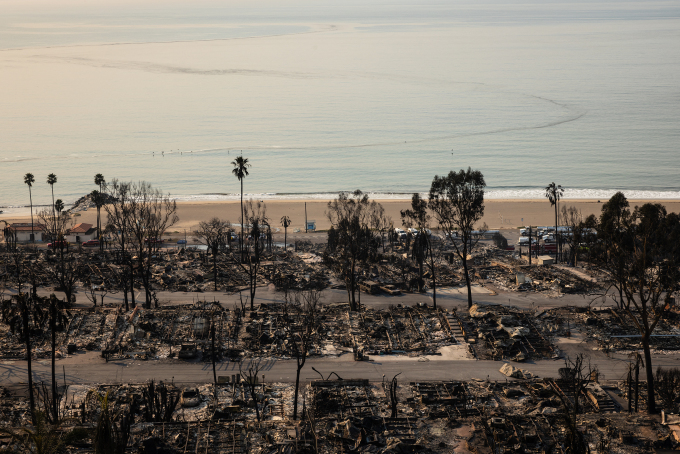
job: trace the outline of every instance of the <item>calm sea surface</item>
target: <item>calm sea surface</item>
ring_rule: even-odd
[[[108,179],[145,180],[182,199],[230,198],[240,190],[229,163],[241,153],[253,164],[244,191],[262,197],[325,197],[336,191],[360,188],[382,197],[406,197],[412,191],[427,191],[434,175],[470,166],[484,172],[491,198],[542,197],[541,188],[554,181],[568,188],[567,196],[605,198],[618,188],[637,198],[680,198],[680,1],[615,1],[569,2],[457,1],[241,2],[235,1],[165,2],[38,2],[30,0],[0,2],[0,207],[27,205],[29,193],[22,176],[29,171],[37,177],[32,194],[37,205],[52,200],[46,174],[56,173],[55,196],[69,202],[94,189],[93,176],[100,172]]]

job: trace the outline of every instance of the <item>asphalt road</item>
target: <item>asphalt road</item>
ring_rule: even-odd
[[[416,359],[393,359],[377,357],[365,362],[356,362],[347,354],[337,358],[309,358],[300,376],[305,382],[322,377],[311,368],[317,369],[326,379],[333,371],[344,379],[359,378],[380,381],[385,377],[390,378],[399,373],[402,381],[464,380],[477,379],[503,380],[507,378],[498,371],[504,362],[498,361],[454,360],[432,360],[424,362]],[[177,360],[162,360],[140,361],[133,360],[104,362],[97,352],[87,352],[57,361],[57,374],[61,385],[65,375],[67,384],[120,383],[140,383],[151,379],[187,383],[208,383],[213,381],[211,364],[202,362],[185,362]],[[255,360],[244,360],[242,366],[245,371],[251,364],[259,366],[259,375],[265,375],[265,381],[295,382],[296,364],[295,360],[259,359]],[[4,386],[19,385],[27,382],[26,361],[2,361],[0,365],[0,384]],[[525,369],[540,377],[557,377],[559,368],[564,367],[564,360],[542,360],[537,362],[511,363],[519,368]],[[617,380],[625,377],[629,363],[623,358],[613,359],[600,359],[593,362],[605,379]],[[40,360],[33,363],[34,381],[50,381],[50,360]],[[217,376],[239,374],[239,363],[226,361],[217,364]],[[680,360],[677,356],[656,357],[653,362],[654,366],[678,367]]]
[[[473,302],[483,304],[501,304],[539,311],[545,309],[565,306],[614,305],[610,298],[605,304],[597,295],[564,295],[553,297],[541,293],[527,292],[498,292],[477,286],[473,294]],[[198,293],[161,291],[157,293],[161,305],[177,305],[191,303],[198,301],[216,301],[229,308],[239,304],[239,293],[211,292]],[[357,294],[362,304],[372,308],[386,308],[394,304],[410,305],[421,303],[432,304],[432,295],[430,291],[423,294],[414,293],[391,296],[384,294],[379,295]],[[449,288],[437,288],[437,304],[443,308],[449,309],[454,308],[461,309],[467,307],[467,294],[464,286],[458,290]],[[258,287],[255,300],[255,305],[262,303],[284,302],[284,292],[272,292],[267,286]],[[326,304],[347,302],[348,298],[345,290],[327,289],[321,292],[321,303]],[[123,305],[122,292],[105,295],[104,304]],[[80,288],[77,294],[77,307],[91,307],[92,303],[88,300],[84,291]],[[63,297],[62,293],[47,289],[38,288],[39,296],[47,296],[51,293],[56,293],[58,297]],[[145,294],[139,290],[135,296],[136,303],[143,304]],[[250,294],[246,290],[242,295],[244,299]],[[8,289],[7,294],[16,293]]]

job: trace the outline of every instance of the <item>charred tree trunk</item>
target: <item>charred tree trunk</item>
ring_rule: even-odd
[[[35,426],[36,421],[35,416],[35,403],[32,370],[32,354],[30,334],[29,323],[29,312],[28,303],[25,299],[26,297],[20,294],[18,297],[23,299],[22,304],[22,317],[25,340],[27,355],[27,369],[28,377],[29,399],[30,409],[32,422]]]
[[[471,285],[467,262],[467,257],[466,257],[464,258],[463,259],[463,265],[468,296],[468,308],[471,308],[473,304],[472,298]],[[463,253],[466,254],[466,252]]]
[[[654,376],[652,366],[649,335],[644,335],[642,338],[645,362],[645,367],[647,379],[647,398],[648,402],[647,409],[647,414],[656,414]]]
[[[218,284],[217,263],[217,250],[213,250],[213,264],[214,284],[214,291],[218,291]]]
[[[53,419],[56,423],[58,419],[57,398],[58,395],[55,368],[56,352],[56,319],[57,315],[56,310],[56,298],[51,298],[50,305],[50,320],[51,342],[51,367],[52,389],[52,399],[51,401],[52,405]]]
[[[293,419],[297,421],[298,405],[299,388],[300,380],[300,376],[302,368],[304,365],[305,360],[303,359],[301,364],[300,362],[300,358],[298,358],[296,376],[295,390],[294,397],[294,412]]]
[[[211,327],[211,345],[212,359],[211,357],[212,362],[214,385],[214,399],[217,406],[218,403],[217,379],[216,370],[216,356],[215,343],[216,331],[215,327],[214,320],[212,320]]]

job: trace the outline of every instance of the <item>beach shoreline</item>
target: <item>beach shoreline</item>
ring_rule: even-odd
[[[482,220],[491,229],[512,229],[527,225],[544,226],[554,225],[555,219],[554,209],[546,199],[491,199],[485,201],[485,213]],[[298,229],[304,233],[305,220],[315,221],[317,230],[326,230],[331,226],[325,214],[329,200],[309,199],[270,199],[264,201],[272,227],[280,228],[280,218],[287,215],[293,223],[287,231],[292,232]],[[240,215],[240,201],[203,201],[197,202],[177,201],[178,223],[169,229],[169,233],[183,233],[185,229],[189,232],[196,230],[200,222],[216,217],[238,224]],[[560,201],[560,206],[574,206],[581,212],[584,219],[592,213],[599,217],[604,200],[590,199],[569,199]],[[402,199],[375,199],[383,205],[386,215],[391,217],[395,227],[401,227],[400,211],[410,208],[410,200]],[[646,203],[661,203],[670,212],[680,212],[680,200],[667,200],[629,200],[631,208]],[[30,208],[20,213],[7,212],[0,215],[0,219],[9,223],[20,222],[30,222]],[[92,208],[74,214],[74,224],[82,222],[96,225],[96,208]],[[105,219],[105,210],[101,215]]]

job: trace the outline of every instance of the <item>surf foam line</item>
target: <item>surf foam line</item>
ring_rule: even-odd
[[[569,200],[599,200],[603,202],[607,200],[617,192],[623,192],[626,197],[631,200],[680,200],[680,191],[663,191],[628,189],[603,189],[578,188],[574,189],[566,189],[562,199]],[[256,200],[282,200],[286,201],[307,200],[329,201],[335,199],[340,191],[335,192],[303,193],[244,193],[244,198]],[[545,188],[527,188],[525,189],[490,189],[485,192],[485,200],[545,200]],[[179,202],[207,202],[214,201],[237,202],[241,199],[239,193],[231,194],[206,194],[173,196],[173,199]],[[410,200],[413,194],[417,192],[424,199],[428,199],[428,193],[417,191],[410,192],[369,191],[365,193],[371,198],[377,200]]]

